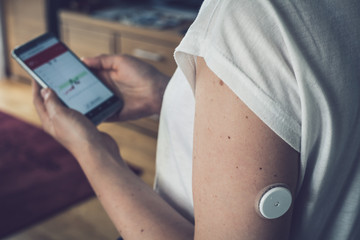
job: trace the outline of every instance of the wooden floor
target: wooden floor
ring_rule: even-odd
[[[6,240],[77,240],[98,240],[117,239],[118,233],[114,227],[96,198],[93,198],[69,209],[60,214],[49,219],[43,222],[30,227],[5,239]],[[36,125],[40,125],[40,123],[32,103],[31,88],[28,84],[5,80],[0,80],[0,111],[6,112],[14,116],[16,116],[28,122]],[[145,173],[143,180],[149,184],[152,184],[154,174],[153,163],[144,163],[150,170]],[[154,145],[154,139],[145,140],[150,147],[149,154],[155,154]],[[105,125],[104,129],[108,128]]]

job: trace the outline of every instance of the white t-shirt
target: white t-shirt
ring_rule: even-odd
[[[176,50],[175,58],[179,66],[166,91],[160,121],[155,189],[171,204],[189,219],[193,220],[193,208],[191,182],[194,108],[195,62],[197,56],[203,57],[211,70],[228,85],[241,100],[280,137],[301,154],[301,165],[299,181],[292,222],[291,239],[325,239],[329,240],[360,239],[360,156],[360,1],[356,0],[309,1],[259,0],[205,0],[197,18]]]

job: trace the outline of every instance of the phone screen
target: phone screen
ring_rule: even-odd
[[[20,53],[18,56],[23,62],[30,69],[49,87],[54,90],[62,101],[69,107],[75,109],[83,114],[85,114],[95,108],[106,100],[113,96],[113,93],[99,81],[95,75],[89,71],[73,53],[69,51],[67,47],[55,37],[52,37],[44,40],[32,48]]]

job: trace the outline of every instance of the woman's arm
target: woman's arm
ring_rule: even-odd
[[[146,184],[141,180],[124,164],[119,155],[110,155],[108,150],[95,149],[91,149],[81,156],[77,156],[78,161],[89,180],[101,203],[122,237],[127,240],[136,239],[155,239],[159,240],[164,239],[180,239],[184,240],[193,238],[193,225],[184,218],[170,206],[156,193]]]
[[[75,156],[93,188],[103,206],[121,235],[127,240],[136,239],[191,239],[193,235],[193,224],[189,222],[178,213],[160,197],[146,184],[139,179],[126,165],[121,158],[117,144],[111,137],[104,133],[99,132],[96,128],[89,120],[79,113],[64,107],[59,101],[53,92],[48,89],[44,89],[40,91],[40,87],[34,82],[33,93],[35,106],[43,125],[44,129],[62,144]]]
[[[296,187],[299,167],[299,154],[281,139],[252,112],[207,66],[203,58],[198,58],[197,65],[195,94],[196,98],[196,107],[194,137],[193,172],[193,184],[195,215],[196,226],[195,231],[195,239],[242,239],[246,240],[287,239],[291,223],[291,209],[282,217],[272,220],[266,220],[258,215],[256,209],[256,197],[264,187],[276,183],[283,183],[288,185],[293,195]]]

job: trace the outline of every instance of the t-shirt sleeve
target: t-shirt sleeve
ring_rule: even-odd
[[[181,43],[175,51],[175,59],[194,90],[196,85],[195,78],[196,57],[199,56],[204,58],[208,66],[256,115],[280,137],[298,152],[300,152],[301,132],[301,106],[297,82],[291,63],[291,58],[288,53],[284,34],[281,30],[282,23],[274,12],[271,5],[264,3],[265,1],[223,1],[205,1],[198,16]]]

